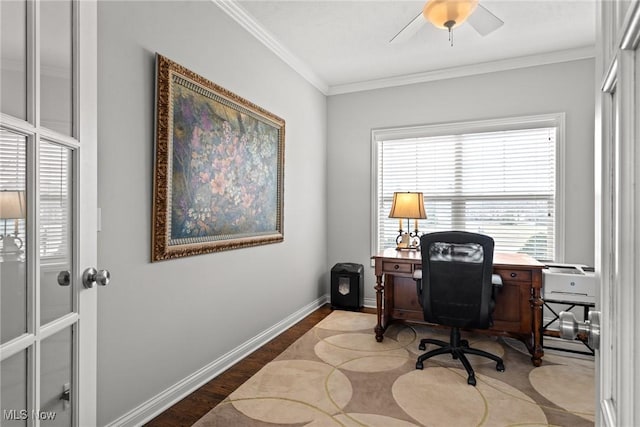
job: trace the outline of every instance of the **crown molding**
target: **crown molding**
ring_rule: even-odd
[[[580,48],[558,51],[536,55],[527,56],[483,63],[424,72],[340,85],[330,86],[328,96],[334,95],[407,85],[469,76],[549,64],[566,62],[595,57],[595,45]]]
[[[572,49],[470,65],[442,69],[411,74],[331,86],[321,78],[306,64],[284,46],[240,5],[238,0],[210,0],[217,6],[300,75],[325,95],[329,96],[369,90],[387,88],[469,76],[549,64],[566,62],[595,57],[595,46],[588,46]]]
[[[270,50],[301,76],[325,95],[328,95],[329,89],[329,85],[323,80],[305,63],[292,53],[285,47],[268,31],[263,27],[241,6],[237,0],[210,0],[217,6]]]

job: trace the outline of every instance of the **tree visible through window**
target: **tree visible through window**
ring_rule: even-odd
[[[420,231],[427,232],[450,230],[460,230],[484,233],[494,238],[497,251],[527,253],[540,260],[555,260],[556,236],[556,155],[558,126],[549,126],[526,129],[474,132],[404,138],[385,137],[384,132],[375,140],[377,164],[376,242],[378,251],[395,246],[399,220],[388,218],[394,191],[419,191],[424,193],[425,207],[428,219],[419,221]]]

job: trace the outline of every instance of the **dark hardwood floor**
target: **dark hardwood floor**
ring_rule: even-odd
[[[151,427],[163,427],[190,426],[203,416],[266,364],[271,361],[306,332],[333,311],[328,304],[315,311],[271,341],[238,363],[150,421],[146,426]],[[375,310],[365,309],[362,311],[375,313]]]

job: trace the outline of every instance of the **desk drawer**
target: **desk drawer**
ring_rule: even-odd
[[[412,268],[412,264],[408,263],[386,262],[383,262],[383,271],[386,273],[406,273],[410,274],[413,270]]]
[[[500,269],[496,268],[493,273],[499,274],[504,281],[531,282],[532,278],[531,270],[529,270]]]

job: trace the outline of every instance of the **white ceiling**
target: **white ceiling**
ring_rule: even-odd
[[[324,93],[333,94],[444,78],[553,62],[592,57],[595,50],[595,0],[481,0],[481,4],[504,22],[504,26],[482,38],[467,22],[454,30],[454,46],[450,46],[447,31],[438,29],[427,23],[407,42],[390,44],[389,40],[419,13],[424,5],[423,1],[395,0],[353,1],[317,0],[214,0],[218,6],[242,25]]]

